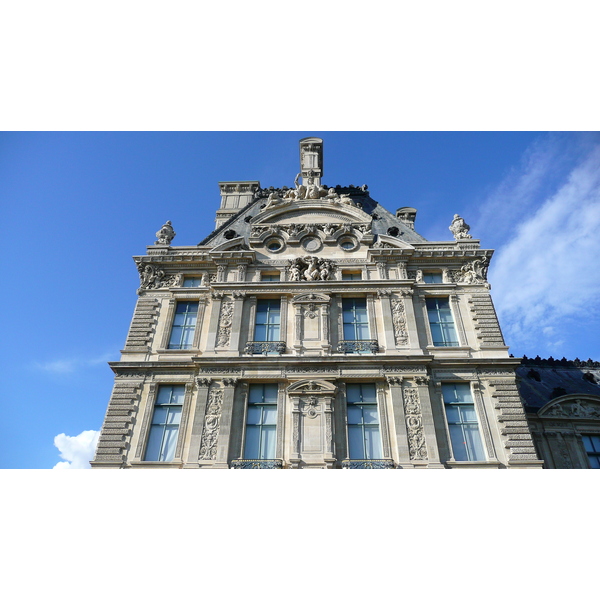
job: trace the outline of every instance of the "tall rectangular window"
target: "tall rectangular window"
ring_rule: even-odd
[[[382,459],[382,449],[379,422],[375,385],[363,383],[346,384],[349,457],[351,460]]]
[[[280,299],[264,299],[257,301],[254,341],[280,341]]]
[[[426,299],[427,312],[434,346],[459,346],[458,338],[456,332],[448,298],[435,298],[431,297]]]
[[[195,329],[196,325],[199,302],[195,302],[178,302],[177,305],[168,348],[171,349],[188,349],[192,348]]]
[[[366,302],[365,298],[346,298],[342,300],[343,318],[343,324],[344,340],[366,340],[370,337]]]
[[[185,393],[185,385],[161,385],[158,390],[145,456],[145,461],[172,461],[174,457],[180,425],[181,415]]]
[[[442,392],[454,458],[458,461],[481,461],[486,460],[481,440],[476,412],[469,383],[442,383]]]
[[[590,468],[600,469],[600,435],[582,435],[583,443],[589,460]]]
[[[249,393],[244,452],[244,459],[266,460],[275,458],[276,438],[277,402],[278,384],[255,384],[249,386]]]

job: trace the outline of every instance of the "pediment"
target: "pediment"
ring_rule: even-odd
[[[540,409],[538,415],[551,418],[562,417],[567,418],[600,419],[600,397],[591,395],[571,394],[555,399]]]
[[[211,249],[210,252],[211,253],[227,251],[229,252],[234,251],[249,251],[250,249],[247,245],[245,241],[244,237],[237,237],[226,241]]]
[[[305,294],[301,294],[296,296],[292,298],[292,303],[296,304],[299,303],[329,303],[330,299],[327,295],[322,294],[310,293]]]
[[[277,205],[271,208],[265,208],[258,215],[251,220],[252,224],[279,224],[306,223],[317,224],[340,223],[370,223],[372,219],[369,215],[355,205],[335,203],[324,198],[312,200],[297,200],[281,206]]]
[[[336,386],[329,381],[313,380],[301,380],[290,385],[287,390],[288,394],[306,394],[304,393],[313,394],[326,394],[330,395],[336,393]]]

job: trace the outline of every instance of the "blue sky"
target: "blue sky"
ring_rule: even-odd
[[[114,379],[106,361],[119,359],[133,310],[139,281],[131,255],[143,254],[162,224],[169,218],[176,232],[175,245],[196,244],[214,229],[214,215],[219,205],[218,181],[258,179],[264,187],[291,185],[298,170],[298,139],[312,134],[324,138],[324,184],[368,184],[372,197],[392,212],[403,205],[417,208],[416,230],[430,240],[451,240],[448,227],[455,212],[461,214],[483,247],[496,249],[489,275],[493,296],[507,341],[515,355],[534,355],[600,360],[597,338],[599,320],[600,272],[596,266],[600,244],[600,136],[596,133],[484,132],[360,132],[288,131],[284,132],[117,133],[103,132],[8,132],[0,134],[0,204],[4,230],[2,320],[5,341],[1,359],[8,373],[0,449],[0,468],[28,468],[77,467],[85,464],[85,454],[101,425]]]

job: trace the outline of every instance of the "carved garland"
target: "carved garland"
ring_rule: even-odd
[[[427,460],[428,457],[423,429],[421,407],[418,392],[415,388],[404,388],[403,393],[404,408],[409,445],[409,455],[411,460]]]
[[[222,409],[223,395],[223,390],[219,389],[214,389],[209,392],[209,396],[201,442],[201,446],[199,456],[199,460],[214,460],[216,456],[218,434],[219,432]]]

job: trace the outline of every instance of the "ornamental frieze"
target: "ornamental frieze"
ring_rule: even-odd
[[[216,456],[217,442],[219,431],[222,411],[223,393],[223,389],[214,389],[209,392],[209,396],[204,423],[201,441],[201,445],[199,455],[199,460],[214,460]]]
[[[407,431],[409,446],[409,455],[411,460],[427,460],[428,456],[425,441],[422,419],[421,406],[419,396],[417,389],[411,388],[404,388],[403,395],[404,408]]]

